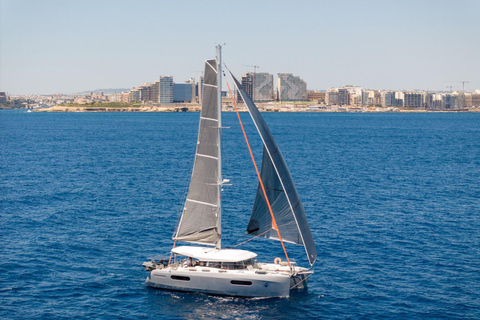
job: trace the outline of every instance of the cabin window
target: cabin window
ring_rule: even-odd
[[[219,268],[221,267],[221,263],[219,262],[207,262],[206,266],[213,268]]]
[[[173,275],[172,274],[171,279],[175,280],[186,281],[190,281],[190,277],[181,276],[177,276]]]
[[[235,262],[223,262],[222,264],[222,268],[232,270],[245,269],[250,265],[254,265],[255,261],[254,259],[249,259],[247,260]]]
[[[231,279],[231,283],[232,285],[236,285],[251,286],[252,284],[252,282],[250,281],[233,280],[232,280]]]

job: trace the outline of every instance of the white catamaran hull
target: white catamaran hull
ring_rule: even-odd
[[[162,269],[152,270],[146,280],[146,284],[151,287],[172,290],[190,292],[198,292],[219,295],[243,297],[288,297],[290,292],[290,276],[286,274],[265,272],[265,271],[258,273],[252,270],[227,270],[201,267],[181,268],[175,269],[169,267]]]
[[[201,266],[191,267],[169,267],[156,269],[152,270],[146,280],[146,284],[151,287],[163,289],[190,292],[198,292],[210,294],[243,297],[288,297],[291,290],[303,290],[307,288],[308,278],[314,271],[297,266],[293,267],[294,274],[291,275],[290,267],[276,264],[269,264],[263,263],[258,265],[259,269],[255,268],[236,270],[228,270]]]
[[[290,276],[290,290],[302,290],[307,289],[308,279],[315,271],[308,269],[302,267],[294,266],[293,268],[294,274]],[[278,272],[289,273],[291,268],[286,265],[270,264],[264,263],[257,264],[264,270],[268,272]]]
[[[281,241],[287,261],[282,263],[280,258],[275,259],[276,264],[256,263],[257,254],[251,251],[236,249],[222,249],[222,226],[221,222],[222,210],[222,188],[229,179],[222,179],[222,116],[222,75],[221,46],[217,44],[217,59],[205,60],[205,67],[201,110],[195,159],[188,192],[180,219],[173,237],[174,244],[170,254],[173,259],[146,262],[142,264],[150,273],[146,280],[148,286],[171,290],[243,297],[288,297],[292,289],[305,289],[312,270],[299,267],[289,259],[283,241],[303,245],[311,267],[317,258],[315,245],[299,195],[285,161],[271,132],[256,106],[236,78],[232,77],[263,142],[262,166],[259,172],[239,115],[240,124],[256,170],[259,182],[256,196],[247,230],[249,235],[267,238]],[[184,242],[215,247],[176,246],[177,242]]]

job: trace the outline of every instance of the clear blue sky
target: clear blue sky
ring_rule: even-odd
[[[480,0],[344,1],[252,1],[248,0],[236,1],[162,1],[44,0],[40,1],[16,0],[0,0],[0,90],[11,94],[58,93],[71,93],[102,88],[130,88],[145,82],[153,82],[161,75],[172,75],[177,83],[192,77],[198,78],[203,67],[203,61],[215,55],[215,44],[226,42],[223,52],[224,63],[237,75],[254,70],[242,65],[260,65],[258,72],[290,72],[303,78],[310,90],[351,84],[373,89],[409,90],[414,89],[446,90],[447,84],[461,90],[461,83],[448,81],[469,81],[465,89],[480,89]]]

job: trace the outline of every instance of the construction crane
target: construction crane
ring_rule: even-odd
[[[253,67],[254,69],[254,75],[252,87],[252,93],[251,91],[252,96],[252,100],[255,101],[254,98],[254,92],[256,76],[256,72],[257,68],[260,68],[260,66],[254,65],[244,65],[242,66]]]
[[[465,92],[465,83],[469,83],[469,81],[446,81],[449,82],[462,83],[462,91]],[[446,87],[450,87],[452,86],[448,86]]]
[[[464,87],[465,83],[470,83],[467,81],[461,81],[462,83],[462,91],[465,92],[465,91]]]
[[[259,68],[260,68],[260,66],[254,65],[244,65],[242,66],[253,67],[254,69],[254,75],[256,73],[256,69]]]
[[[452,92],[452,90],[453,86],[447,86],[445,87],[450,88],[450,92]]]

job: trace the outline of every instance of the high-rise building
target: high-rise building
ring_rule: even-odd
[[[171,76],[160,76],[159,85],[159,103],[172,103],[173,101],[173,96],[174,92],[173,87],[173,77]]]
[[[139,87],[140,95],[140,101],[147,102],[152,101],[150,100],[151,92],[151,83],[145,83],[147,84],[143,84]]]
[[[348,91],[349,99],[349,104],[352,105],[361,106],[365,104],[364,101],[365,100],[363,88],[359,86],[348,85],[344,85],[346,86],[342,87]]]
[[[403,97],[403,107],[406,108],[414,108],[416,109],[423,108],[423,97],[422,93],[418,92],[404,92]]]
[[[437,93],[433,94],[432,95],[432,108],[435,109],[443,109],[444,107],[443,94]]]
[[[134,88],[128,93],[129,95],[128,101],[131,103],[137,102],[141,102],[158,103],[159,101],[159,89],[160,81],[157,80],[153,83],[145,83],[138,87]]]
[[[338,104],[341,105],[349,105],[350,103],[350,98],[348,90],[345,88],[338,88]]]
[[[249,96],[252,98],[252,101],[255,97],[253,95],[254,90],[253,92],[254,74],[252,73],[246,73],[242,76],[241,81],[241,82],[243,89],[247,94]],[[242,101],[241,98],[240,94],[238,92],[237,99],[238,101]]]
[[[191,93],[191,98],[190,102],[194,103],[196,100],[196,86],[195,79],[193,78],[187,79],[185,83],[190,85]]]
[[[380,91],[374,90],[367,90],[369,91],[365,91],[365,95],[366,101],[364,99],[364,104],[366,104],[368,106],[377,106],[381,105],[381,95]]]
[[[458,107],[458,102],[457,95],[448,93],[449,94],[443,94],[443,108],[448,109],[453,109]]]
[[[263,72],[261,73],[246,73],[242,78],[242,87],[244,78],[246,79],[247,83],[251,84],[250,88],[248,88],[252,95],[251,96],[254,101],[259,102],[274,101],[274,88],[273,75],[268,73]]]
[[[245,91],[254,101],[259,102],[274,101],[274,96],[273,75],[268,73],[254,73],[248,72],[243,75],[241,80],[242,86]],[[240,96],[238,95],[237,99],[240,101]]]
[[[350,103],[349,93],[347,89],[345,88],[328,88],[326,94],[326,103],[330,105],[349,105]]]
[[[395,94],[395,106],[403,106],[404,96],[404,92],[396,91]]]
[[[460,108],[464,108],[466,105],[466,97],[465,92],[461,91],[461,92],[456,91],[458,92],[455,92],[457,96],[457,106]]]
[[[338,88],[328,88],[326,94],[325,100],[327,105],[338,105],[338,98],[339,94],[338,92]]]
[[[465,95],[465,105],[468,107],[474,107],[472,106],[479,107],[480,105],[480,94],[478,93],[470,93]]]
[[[152,85],[151,87],[150,96],[150,101],[152,101],[154,103],[159,103],[159,94],[160,84],[160,80],[156,80]]]
[[[192,97],[192,84],[188,83],[179,84],[175,83],[173,85],[173,91],[174,93],[173,98],[173,102],[183,103],[187,102],[190,103],[194,97]]]
[[[474,92],[471,96],[471,106],[480,107],[480,90],[477,90],[475,94]]]
[[[305,81],[303,81],[299,76],[294,76],[290,73],[278,73],[277,84],[277,101],[307,101],[307,86]]]
[[[131,103],[140,102],[141,100],[141,95],[140,90],[139,88],[135,88],[131,90],[130,89],[128,102]]]
[[[201,76],[198,78],[197,85],[197,90],[196,94],[198,98],[198,102],[200,103],[202,102],[203,92],[203,83],[204,81],[203,76]]]
[[[395,106],[395,92],[391,91],[382,91],[381,94],[381,102],[382,106],[386,107],[387,106]]]
[[[422,94],[423,100],[423,104],[424,108],[428,109],[432,109],[433,107],[433,94],[429,92],[423,92]]]

